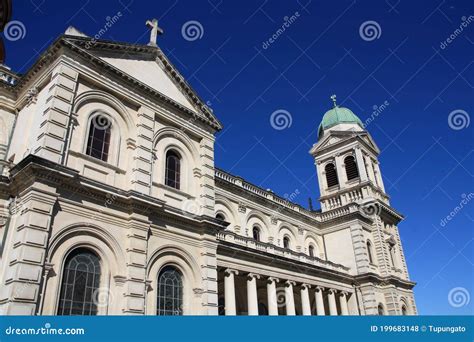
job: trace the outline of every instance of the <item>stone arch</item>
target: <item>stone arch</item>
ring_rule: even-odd
[[[111,123],[111,138],[107,163],[124,169],[128,169],[128,157],[127,159],[128,150],[126,144],[129,138],[136,138],[136,125],[130,113],[124,105],[115,97],[103,91],[94,90],[84,92],[77,97],[73,106],[73,112],[77,119],[77,125],[74,126],[70,142],[70,150],[86,154],[86,152],[91,121],[94,116],[98,114],[104,115]]]
[[[297,229],[287,224],[283,223],[279,225],[278,232],[278,245],[283,248],[283,239],[288,236],[290,243],[290,249],[295,250],[298,244],[297,238],[298,234]]]
[[[153,142],[155,157],[153,161],[152,174],[152,179],[154,183],[160,184],[164,184],[166,162],[165,158],[166,154],[169,150],[173,150],[180,154],[182,159],[181,170],[181,191],[188,193],[196,197],[199,192],[199,182],[197,178],[200,176],[201,170],[200,155],[198,150],[189,137],[180,130],[173,127],[166,127],[161,129],[154,135]]]
[[[227,228],[235,232],[235,226],[238,225],[238,220],[237,222],[238,215],[234,207],[230,201],[225,198],[221,196],[216,196],[215,209],[215,215],[219,214],[220,213],[225,217],[226,221],[230,223],[229,227]]]
[[[106,92],[99,90],[91,90],[83,93],[77,96],[74,103],[73,108],[73,113],[77,113],[80,108],[86,104],[92,102],[102,102],[115,109],[115,110],[123,119],[127,126],[127,131],[130,132],[130,136],[134,136],[132,132],[135,126],[133,117],[127,109],[122,102],[112,95]]]
[[[314,256],[319,258],[321,259],[325,259],[324,256],[324,250],[322,244],[322,243],[318,237],[318,236],[310,232],[305,238],[304,247],[305,245],[305,253],[309,255],[309,247],[312,246],[314,247]]]
[[[146,273],[148,281],[150,285],[147,290],[146,303],[146,315],[155,315],[157,310],[157,286],[158,276],[163,268],[167,266],[172,266],[179,270],[183,277],[183,314],[188,315],[199,314],[196,308],[201,307],[200,298],[194,294],[199,293],[202,289],[200,269],[199,265],[193,256],[184,249],[178,246],[172,245],[165,245],[153,252],[148,260]]]
[[[49,274],[51,276],[45,280],[45,284],[42,314],[51,315],[56,315],[61,288],[64,264],[69,254],[73,251],[79,248],[89,249],[99,256],[101,264],[101,275],[100,284],[101,292],[107,293],[107,302],[99,307],[98,315],[113,314],[120,314],[123,302],[123,295],[122,291],[112,279],[117,276],[123,276],[119,271],[124,269],[126,264],[122,249],[114,237],[99,226],[88,223],[77,223],[63,228],[51,238],[51,243],[47,255],[47,259],[52,269]]]
[[[258,227],[260,230],[260,238],[262,242],[270,242],[270,236],[271,238],[269,227],[269,223],[265,216],[261,213],[257,211],[253,210],[247,214],[246,221],[246,228],[248,237],[253,237],[252,230],[254,226]]]

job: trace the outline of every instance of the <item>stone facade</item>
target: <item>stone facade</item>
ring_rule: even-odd
[[[158,47],[90,40],[75,30],[69,30],[46,50],[28,72],[20,77],[6,69],[0,69],[14,81],[0,82],[0,211],[0,310],[3,315],[56,315],[65,277],[65,263],[73,251],[82,248],[90,251],[100,259],[99,287],[94,302],[100,315],[114,314],[153,315],[157,313],[160,287],[158,276],[167,266],[178,270],[182,280],[181,313],[187,315],[259,315],[333,315],[416,314],[416,308],[397,225],[403,218],[391,206],[383,184],[378,157],[379,151],[368,132],[354,124],[341,123],[325,131],[311,150],[319,180],[321,211],[309,210],[291,202],[295,193],[284,198],[214,167],[214,135],[222,127],[212,112],[199,98]],[[106,116],[111,124],[106,161],[89,154],[92,121],[99,112]],[[171,149],[180,155],[179,187],[165,185],[168,170],[165,157]],[[334,164],[338,179],[338,186],[328,186],[325,166],[329,163]],[[352,156],[357,166],[357,177],[348,180],[346,156]]]

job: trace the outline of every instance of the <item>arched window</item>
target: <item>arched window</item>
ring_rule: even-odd
[[[182,275],[175,267],[167,266],[161,270],[158,278],[157,301],[157,315],[183,315],[183,310],[182,306],[183,302],[183,288]]]
[[[385,315],[385,313],[383,305],[380,303],[378,306],[378,315],[381,316]]]
[[[283,239],[283,246],[285,249],[289,249],[290,247],[290,241],[289,237],[285,236]]]
[[[223,214],[219,213],[217,214],[216,215],[216,219],[223,221],[225,221],[225,218]]]
[[[309,255],[310,257],[314,257],[315,256],[314,253],[314,246],[312,245],[310,245],[308,249],[309,251]]]
[[[109,151],[111,135],[111,122],[104,114],[98,114],[93,116],[90,122],[88,139],[87,143],[86,154],[95,158],[99,159],[103,161],[107,161],[109,155]]]
[[[65,262],[62,278],[60,298],[59,297],[58,315],[97,315],[97,306],[101,272],[100,261],[99,257],[88,249],[76,249],[70,253]]]
[[[402,305],[401,312],[402,310],[402,314],[403,316],[408,315],[407,307],[404,305]]]
[[[370,241],[367,241],[367,251],[370,265],[374,263],[373,256],[372,246]]]
[[[173,150],[169,150],[166,154],[166,161],[165,180],[165,184],[176,189],[180,189],[180,178],[181,158],[179,154]]]
[[[344,162],[346,171],[347,179],[350,180],[354,179],[359,177],[359,174],[356,162],[354,157],[353,156],[349,156],[344,159]]]
[[[339,184],[336,170],[334,164],[330,163],[325,166],[325,170],[327,183],[328,188]]]
[[[389,243],[388,246],[390,257],[391,266],[394,267],[398,266],[396,264],[395,248],[395,245],[393,245]]]
[[[252,230],[253,238],[254,240],[259,241],[260,241],[260,229],[256,226],[254,226]]]

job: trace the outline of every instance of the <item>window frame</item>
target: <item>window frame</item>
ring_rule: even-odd
[[[71,260],[86,252],[96,258],[97,262],[96,268],[98,268],[98,273],[94,274],[95,285],[91,294],[91,298],[88,304],[91,306],[88,315],[84,315],[84,310],[81,316],[101,315],[101,305],[97,305],[98,300],[94,300],[93,296],[101,295],[100,291],[104,290],[102,286],[104,274],[104,268],[102,262],[102,257],[92,249],[86,246],[86,247],[81,246],[71,250],[64,256],[61,272],[61,277],[59,280],[59,288],[56,307],[55,314],[59,316],[71,316],[71,309],[69,310],[69,314],[64,314],[64,308],[60,301],[64,301],[67,299],[63,299],[64,292],[65,282],[68,278],[68,275],[65,279],[66,273],[66,268]],[[74,278],[71,284],[75,285],[78,283]],[[92,306],[95,306],[94,313],[92,313]],[[86,304],[85,301],[83,304],[83,311]],[[92,287],[86,285],[86,291],[88,287]],[[62,308],[63,312],[59,313]],[[64,298],[68,298],[65,295]],[[70,297],[74,299],[74,296]]]
[[[325,176],[327,188],[332,188],[338,186],[339,186],[339,177],[338,175],[336,166],[334,162],[327,162],[329,163],[325,164],[324,169]],[[330,172],[334,172],[334,176],[333,178],[329,178],[329,174]],[[330,184],[330,180],[331,180],[334,179],[335,179],[335,184],[334,181]],[[333,167],[331,169],[327,169],[331,166]]]
[[[347,180],[350,181],[356,180],[360,178],[360,175],[356,158],[355,158],[352,154],[348,155],[344,158],[344,163],[346,175]],[[349,166],[350,168],[347,167]]]
[[[183,158],[181,153],[173,148],[169,148],[171,149],[166,150],[165,154],[164,177],[164,185],[177,190],[182,190],[182,180]],[[168,173],[170,169],[168,166],[168,158],[173,157],[177,159],[177,165],[176,170],[170,170],[175,173],[173,179],[169,178]],[[168,183],[168,179],[175,184]]]
[[[155,297],[156,299],[156,310],[155,314],[158,316],[180,316],[184,315],[184,294],[185,290],[184,285],[184,276],[180,269],[173,265],[164,265],[158,273],[157,278],[157,285]],[[167,301],[169,300],[166,295],[160,296],[161,286],[169,286],[169,285],[161,283],[161,279],[163,275],[167,272],[173,270],[174,274],[179,276],[179,284],[176,286],[179,286],[178,295],[177,297],[172,297],[171,300],[173,301],[172,310],[166,309]],[[160,298],[163,298],[165,305],[165,309],[160,309]],[[170,310],[174,314],[167,314]],[[175,308],[176,300],[178,309]],[[179,313],[175,314],[177,309]],[[170,285],[174,287],[177,285]],[[175,290],[173,288],[173,295]]]

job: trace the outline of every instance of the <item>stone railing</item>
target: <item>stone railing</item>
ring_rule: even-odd
[[[335,263],[315,257],[312,257],[303,253],[296,252],[292,250],[283,248],[270,243],[263,242],[254,240],[253,238],[242,236],[232,232],[226,231],[217,232],[217,240],[231,243],[253,249],[259,251],[306,263],[312,265],[340,272],[349,273],[349,268],[343,265]]]
[[[7,69],[8,68],[0,64],[0,81],[7,83],[11,85],[15,85],[18,80],[18,76],[12,72]]]
[[[312,211],[308,210],[305,208],[273,193],[273,192],[269,190],[265,190],[250,183],[237,176],[234,176],[222,170],[215,168],[215,177],[237,186],[241,187],[243,189],[273,202],[297,213],[299,213],[317,221],[320,221],[320,212]]]

